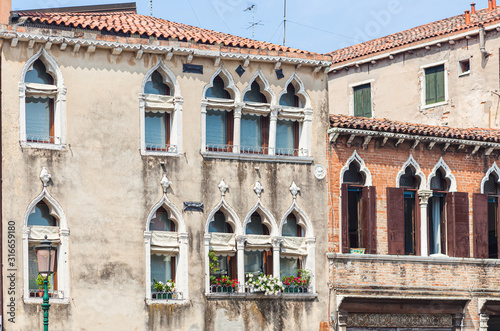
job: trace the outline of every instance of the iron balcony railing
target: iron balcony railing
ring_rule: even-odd
[[[146,143],[146,149],[147,151],[160,152],[165,152],[176,153],[177,151],[177,145],[165,144],[154,144]]]
[[[235,285],[234,287],[229,285],[210,285],[210,293],[215,294],[219,293],[222,294],[234,293],[238,293],[239,289],[241,288],[240,285]]]
[[[31,298],[35,298],[37,297],[42,298],[44,293],[44,290],[42,289],[29,289],[29,297]],[[64,292],[61,290],[48,290],[49,297],[52,298],[64,298]]]
[[[234,294],[235,295],[261,294],[265,292],[258,290],[255,286],[251,285],[240,285],[242,284],[234,286],[222,285],[210,285],[210,294],[215,295],[219,294],[220,295]],[[312,287],[309,285],[284,285],[284,289],[279,294],[298,294],[296,295],[305,294],[309,294],[313,293]]]
[[[26,137],[26,141],[28,142],[35,143],[43,143],[50,144],[59,143],[60,139],[59,137],[51,136],[30,135],[29,136],[29,133]]]
[[[284,285],[284,289],[282,292],[282,293],[287,294],[295,294],[308,293],[312,293],[312,287],[308,285]]]
[[[153,300],[183,300],[183,294],[182,292],[170,291],[158,291],[153,289],[151,294]]]
[[[243,146],[220,144],[207,144],[206,149],[205,147],[206,152],[225,153],[237,153],[238,150],[242,154],[257,154],[266,155],[273,154],[279,157],[307,157],[309,153],[308,149],[300,148],[275,148],[252,146]]]

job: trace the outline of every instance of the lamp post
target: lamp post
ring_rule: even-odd
[[[45,239],[39,244],[41,245],[35,247],[38,263],[38,271],[40,275],[44,278],[44,287],[43,302],[42,306],[43,312],[44,331],[48,331],[48,317],[50,306],[49,302],[48,287],[48,279],[54,272],[55,257],[56,251],[56,247],[52,246],[51,241],[47,240],[47,235],[45,235]]]

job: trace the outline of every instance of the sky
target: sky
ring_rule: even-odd
[[[470,7],[471,0],[308,0],[287,0],[286,46],[320,53],[324,53],[380,37],[438,20],[461,14]],[[252,22],[258,23],[255,27],[255,39],[283,45],[283,28],[284,0],[153,0],[153,16],[168,20],[232,34],[252,39]],[[134,0],[12,0],[12,9],[17,10],[131,2]],[[139,14],[150,15],[150,0],[136,0]],[[477,9],[487,8],[488,0],[475,0]],[[252,20],[252,10],[244,11],[254,4],[254,20]]]

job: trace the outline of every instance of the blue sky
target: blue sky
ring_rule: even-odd
[[[438,20],[460,14],[470,8],[471,0],[341,0],[287,0],[287,19],[286,46],[323,53]],[[252,34],[251,28],[252,16],[250,11],[243,11],[251,5],[255,5],[255,22],[261,22],[255,28],[255,39],[281,44],[283,40],[283,0],[153,0],[154,16],[169,20],[251,38]],[[100,0],[96,1],[74,0],[12,0],[13,10],[130,2],[132,0]],[[139,14],[149,15],[149,0],[136,0]],[[488,0],[476,0],[478,10],[487,7]]]

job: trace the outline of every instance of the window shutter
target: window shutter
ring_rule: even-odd
[[[354,116],[361,116],[363,115],[362,108],[362,90],[355,88],[354,89]]]
[[[173,281],[175,282],[176,280],[176,256],[171,256],[170,262],[171,272],[171,276]]]
[[[368,248],[369,254],[377,254],[377,239],[376,216],[376,189],[374,185],[368,188],[369,195],[368,222]]]
[[[388,253],[391,255],[405,255],[405,247],[404,206],[404,188],[387,188],[387,219],[388,241]]]
[[[372,116],[371,109],[371,86],[369,83],[363,90],[363,101],[362,105],[363,109],[363,116],[369,118],[373,117]]]
[[[166,127],[165,132],[166,138],[165,136],[167,146],[168,145],[171,143],[170,136],[170,113],[166,113],[165,116],[165,122],[166,120],[165,129]],[[168,146],[167,147],[166,145],[166,147],[168,151]]]
[[[295,121],[293,125],[293,132],[294,146],[293,148],[297,150],[299,149],[299,122],[297,121]],[[293,155],[298,156],[298,153],[296,152],[293,153],[295,154]]]
[[[228,146],[228,152],[232,152],[232,148],[234,136],[234,111],[229,111],[231,112],[226,112],[226,139],[227,139],[226,143]]]
[[[436,103],[436,77],[435,68],[428,68],[430,69],[425,69],[425,75],[426,97],[426,104],[429,104]]]
[[[348,222],[348,185],[346,184],[342,184],[341,191],[341,214],[342,240],[342,253],[349,253],[349,249]]]
[[[264,267],[266,276],[267,275],[273,275],[273,253],[272,249],[268,251],[265,251],[264,254],[264,262],[265,266]]]
[[[468,193],[455,192],[447,194],[447,255],[455,257],[470,257],[469,238],[469,208]]]
[[[230,256],[228,257],[229,267],[229,277],[233,279],[236,279],[237,277],[237,269],[236,256]]]
[[[261,116],[261,128],[262,140],[262,144],[263,150],[261,151],[265,154],[267,154],[267,150],[269,139],[269,124],[270,126],[269,120],[269,116],[265,117],[266,116]]]
[[[419,194],[415,194],[415,254],[418,256],[422,255],[421,254],[421,214],[420,201],[418,195]]]
[[[444,65],[443,65],[436,67],[436,71],[435,75],[436,81],[436,98],[435,102],[441,102],[445,101],[445,78]]]
[[[488,194],[473,194],[473,225],[474,257],[477,258],[489,258],[488,241]]]

